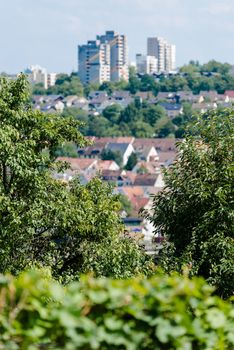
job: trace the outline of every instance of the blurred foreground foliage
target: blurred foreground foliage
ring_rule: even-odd
[[[139,277],[127,280],[95,279],[91,276],[84,276],[79,282],[75,282],[64,287],[50,278],[50,272],[45,270],[41,272],[35,271],[24,272],[16,278],[2,275],[0,279],[0,349],[17,350],[58,349],[126,349],[130,350],[139,349],[213,349],[234,349],[234,311],[231,304],[212,294],[213,288],[209,286],[200,278],[190,279],[186,276],[157,274],[149,279]]]

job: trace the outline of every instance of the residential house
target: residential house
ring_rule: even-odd
[[[125,171],[119,170],[103,170],[101,173],[101,177],[103,181],[106,181],[112,184],[116,187],[127,186],[132,185],[132,181],[127,175]]]
[[[127,99],[131,97],[130,94],[130,92],[129,91],[121,90],[117,90],[119,91],[114,91],[112,94],[112,98],[113,98],[117,101],[121,101]]]
[[[157,100],[159,101],[163,101],[174,102],[175,100],[175,94],[177,93],[173,92],[159,92],[157,95]]]
[[[96,100],[101,99],[99,100],[107,99],[108,97],[108,95],[106,91],[102,91],[96,90],[98,91],[91,91],[88,96],[88,99],[91,100]]]
[[[218,98],[218,94],[216,90],[212,90],[208,91],[200,91],[200,93],[198,97],[198,101],[197,101],[198,103],[207,102],[216,102]]]
[[[105,170],[118,171],[120,168],[117,163],[113,160],[98,160],[96,169],[101,172]]]
[[[211,103],[213,102],[203,102],[201,103],[193,103],[192,105],[192,109],[197,111],[201,113],[204,113],[208,111],[209,110],[213,110],[217,109],[217,103],[215,102]]]
[[[122,160],[122,163],[124,167],[127,163],[129,156],[134,152],[134,148],[133,148],[132,144],[128,143],[109,143],[106,145],[106,149],[111,151],[114,152],[119,152],[121,156]]]
[[[71,178],[78,175],[84,175],[88,181],[89,178],[89,180],[96,175],[97,169],[97,160],[95,159],[76,158],[66,157],[58,157],[56,161],[60,161],[68,163],[69,167],[70,168],[64,171],[65,177],[67,177],[67,175]]]
[[[148,187],[153,187],[162,188],[164,187],[164,183],[163,178],[161,173],[157,174],[138,174],[135,179],[134,186],[142,186],[143,188]]]
[[[158,154],[159,158],[158,163],[160,167],[165,167],[165,168],[170,166],[171,165],[172,165],[176,158],[176,152],[174,151],[158,151]]]
[[[152,174],[156,174],[160,172],[160,166],[158,161],[153,162],[139,161],[132,170],[132,172],[141,174],[140,173],[144,174],[145,173]]]
[[[180,90],[182,91],[177,91],[177,94],[176,92],[175,98],[176,98],[178,103],[181,102],[179,103],[183,102],[187,102],[192,103],[197,101],[197,96],[195,95],[190,91],[186,91]]]
[[[78,148],[77,153],[78,153],[78,157],[83,158],[89,158],[100,159],[103,151],[105,149],[106,145],[106,143],[100,142],[96,142],[92,145],[88,146],[84,148]]]
[[[148,100],[153,98],[153,95],[151,91],[140,91],[136,93],[135,96],[135,97],[140,98],[141,102],[145,100]]]
[[[172,151],[176,152],[176,140],[172,138],[139,138],[134,140],[133,145],[134,149],[136,149],[140,147],[149,146],[154,146],[157,152],[159,151],[163,152]]]
[[[139,160],[148,162],[157,161],[158,159],[158,154],[154,146],[149,145],[144,145],[140,144],[142,145],[138,145],[138,147],[135,147],[135,153],[136,153]]]
[[[230,99],[228,100],[232,102],[234,101],[234,90],[226,90],[224,94],[226,96]]]
[[[131,136],[121,136],[119,137],[95,137],[91,140],[94,142],[101,143],[126,143],[133,144],[135,138]]]
[[[173,103],[161,102],[158,104],[166,110],[166,113],[169,118],[173,118],[183,113],[183,106],[181,104]]]

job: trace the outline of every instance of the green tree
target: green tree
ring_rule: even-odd
[[[228,74],[231,67],[231,65],[227,63],[221,63],[214,60],[210,60],[209,62],[201,66],[201,71],[204,72],[214,72],[222,74]]]
[[[0,136],[1,140],[0,147],[0,217],[1,221],[0,234],[0,268],[2,272],[8,270],[16,272],[35,261],[40,246],[42,252],[47,244],[51,233],[50,229],[54,226],[57,219],[54,215],[58,212],[59,204],[65,194],[61,185],[51,178],[50,173],[56,169],[54,162],[58,147],[67,142],[75,142],[81,146],[87,144],[79,131],[79,122],[71,118],[63,118],[56,114],[51,115],[32,110],[29,102],[29,92],[27,80],[24,76],[20,76],[16,81],[10,81],[6,79],[0,79]]]
[[[139,111],[137,107],[136,108],[135,103],[130,103],[121,113],[120,118],[120,122],[128,123],[137,121],[137,120],[139,116]]]
[[[68,157],[77,158],[78,156],[77,150],[77,146],[76,144],[71,142],[67,142],[62,146],[58,147],[58,148],[55,153],[57,157],[61,157],[60,156],[64,157]]]
[[[57,79],[55,85],[50,87],[46,90],[47,95],[54,94],[60,94],[64,96],[73,95],[83,96],[84,90],[83,91],[83,86],[79,78],[76,73],[72,73],[71,75],[64,74],[60,74]]]
[[[118,104],[114,104],[107,107],[103,110],[103,116],[107,119],[113,124],[118,124],[120,116],[122,109]]]
[[[152,222],[154,223],[155,229],[168,238],[170,244],[166,251],[167,259],[163,258],[167,269],[182,269],[185,264],[189,264],[192,274],[202,275],[212,284],[216,285],[218,293],[224,297],[232,295],[234,291],[234,219],[234,188],[233,184],[234,145],[233,139],[234,131],[234,111],[226,109],[219,112],[213,111],[199,117],[190,129],[183,142],[179,143],[179,153],[177,162],[165,173],[165,190],[158,194],[154,199]]]
[[[134,73],[130,75],[129,79],[129,83],[127,89],[133,94],[134,94],[138,91],[139,91],[141,84],[140,80]]]
[[[184,65],[180,68],[180,72],[188,74],[199,73],[200,71],[200,67],[199,63],[193,62],[195,61],[190,61],[189,64]]]
[[[113,191],[110,185],[102,182],[99,178],[94,178],[85,186],[81,185],[78,179],[74,180],[70,185],[69,199],[64,203],[68,208],[63,207],[64,213],[66,220],[62,222],[56,233],[56,251],[54,255],[53,273],[55,277],[59,278],[66,282],[79,277],[80,273],[85,273],[92,272],[96,276],[103,276],[115,278],[127,278],[136,274],[147,271],[147,265],[151,266],[150,260],[139,248],[135,242],[123,237],[124,228],[119,215],[121,204],[117,195],[112,194]]]
[[[137,163],[138,159],[136,153],[134,152],[132,152],[128,159],[127,163],[125,167],[126,170],[130,170],[131,171]]]
[[[79,277],[80,273],[91,271],[98,276],[126,277],[146,271],[145,267],[150,261],[134,242],[122,237],[123,228],[119,215],[120,204],[117,197],[112,194],[112,189],[107,185],[102,183],[100,179],[94,179],[85,186],[81,185],[78,179],[67,184],[53,178],[52,173],[65,171],[67,165],[56,161],[56,152],[60,146],[72,141],[82,147],[87,144],[79,130],[80,122],[71,117],[63,117],[57,114],[49,114],[33,110],[28,102],[29,98],[28,84],[24,76],[20,76],[16,81],[1,79],[0,84],[0,220],[0,272],[10,271],[15,274],[32,265],[49,266],[54,276],[65,282]]]
[[[156,95],[158,91],[157,89],[157,85],[156,85],[154,77],[151,75],[146,74],[141,77],[141,83],[140,90],[143,91],[154,91]]]
[[[164,138],[174,133],[175,129],[174,125],[173,125],[172,121],[169,120],[164,126],[159,129],[158,133],[158,137],[160,138]]]
[[[153,137],[154,133],[154,129],[147,123],[146,123],[141,119],[140,119],[135,122],[133,122],[130,124],[129,125],[131,132],[131,133],[134,137],[141,138],[148,138]]]
[[[88,135],[89,125],[89,120],[90,122],[89,116],[87,111],[80,108],[74,107],[66,107],[63,111],[61,115],[66,118],[68,117],[72,117],[82,123],[80,125],[80,130],[83,135],[86,136]]]
[[[38,83],[32,86],[32,94],[35,95],[46,95],[46,91],[47,92],[45,88],[44,89],[44,84],[42,83]]]
[[[109,149],[104,149],[101,155],[102,160],[113,160],[120,166],[122,166],[122,157],[119,151],[116,151],[116,152]]]
[[[124,210],[126,212],[127,216],[130,216],[132,212],[133,208],[131,203],[127,196],[123,194],[119,194],[119,197],[118,198],[121,205],[121,210]]]
[[[111,125],[109,121],[107,119],[100,115],[101,116],[97,116],[93,115],[95,116],[90,116],[88,122],[88,135],[93,136],[101,137],[106,136],[106,134]]]
[[[143,112],[144,121],[149,124],[153,127],[155,125],[156,121],[160,119],[165,117],[166,116],[166,112],[164,108],[162,106],[158,105],[153,105],[143,109],[142,113]]]

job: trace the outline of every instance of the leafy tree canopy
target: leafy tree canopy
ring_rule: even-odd
[[[126,170],[132,170],[137,163],[138,162],[138,158],[136,153],[134,152],[132,152],[128,159],[127,163],[125,167]]]
[[[179,145],[178,161],[166,172],[164,180],[166,185],[166,189],[154,197],[153,214],[151,218],[156,230],[168,238],[169,244],[165,250],[167,259],[163,258],[165,269],[181,269],[185,263],[191,265],[191,274],[203,275],[210,283],[216,285],[218,293],[224,297],[232,295],[234,291],[234,206],[234,167],[234,113],[232,109],[227,109],[220,112],[211,112],[199,117],[190,128],[190,132]]]
[[[100,179],[95,179],[83,187],[77,179],[68,184],[57,180],[51,176],[53,172],[61,172],[67,168],[65,164],[55,161],[58,148],[67,143],[73,142],[83,147],[87,143],[79,130],[80,122],[71,117],[65,117],[55,114],[47,114],[33,110],[28,102],[29,98],[28,85],[25,76],[21,76],[15,81],[10,81],[2,78],[0,82],[0,220],[0,272],[10,271],[16,274],[25,268],[33,265],[50,266],[55,277],[65,282],[78,277],[81,272],[93,271],[97,275],[102,275],[116,277],[127,277],[147,270],[151,263],[144,253],[139,249],[135,243],[122,237],[123,229],[118,213],[120,206],[117,197],[112,194],[112,190],[107,185],[103,185]]]

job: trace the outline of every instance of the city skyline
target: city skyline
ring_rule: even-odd
[[[39,64],[49,71],[64,72],[77,71],[77,46],[92,39],[96,34],[111,29],[126,35],[128,39],[130,61],[135,61],[136,53],[146,54],[147,37],[160,36],[167,38],[169,42],[173,42],[177,48],[177,65],[180,66],[191,59],[198,60],[202,63],[212,59],[224,62],[234,63],[234,43],[232,39],[234,32],[233,16],[234,12],[234,0],[198,0],[195,4],[191,1],[185,0],[166,0],[162,3],[158,0],[105,0],[101,2],[78,0],[42,0],[38,2],[33,2],[29,0],[10,0],[0,2],[0,26],[2,50],[0,58],[0,71],[15,73],[21,71],[30,64]],[[221,29],[218,24],[222,23]]]

